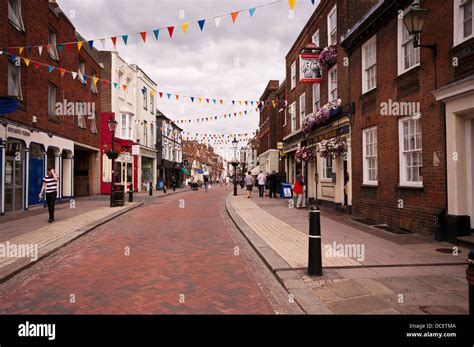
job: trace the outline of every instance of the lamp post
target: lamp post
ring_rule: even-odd
[[[419,0],[415,0],[412,4],[410,9],[403,17],[403,21],[406,28],[408,32],[413,38],[413,44],[415,48],[420,47],[428,48],[433,50],[433,55],[436,56],[437,48],[437,44],[424,45],[420,44],[420,35],[421,35],[425,18],[429,10],[421,8]]]
[[[235,136],[234,135],[234,139],[232,142],[233,147],[234,151],[234,159],[232,163],[234,174],[233,182],[234,186],[234,191],[233,195],[235,196],[239,195],[237,193],[237,183],[236,179],[237,173],[237,167],[239,163],[238,164],[237,157],[237,150],[238,142]]]
[[[115,159],[117,158],[117,154],[115,151],[115,132],[117,124],[117,123],[114,118],[114,114],[112,112],[109,119],[107,122],[108,127],[111,134],[111,141],[112,149],[109,156],[112,160],[112,177],[111,188],[110,207],[114,207],[115,205],[115,165]]]

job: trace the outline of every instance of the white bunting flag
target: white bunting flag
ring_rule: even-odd
[[[75,80],[78,74],[79,73],[74,72],[71,72],[73,80],[74,79]]]
[[[38,47],[39,55],[43,55],[42,54],[43,47],[41,46]]]
[[[219,25],[221,21],[221,17],[217,17],[216,19],[215,17],[215,23],[216,27],[219,27]]]

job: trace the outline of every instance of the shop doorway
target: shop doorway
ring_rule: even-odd
[[[7,141],[5,164],[5,212],[21,210],[23,207],[23,195],[24,183],[23,185],[24,177],[23,173],[24,163],[24,145],[19,141]]]
[[[116,170],[115,183],[124,185],[127,192],[128,191],[130,190],[130,185],[133,184],[133,165],[132,163],[122,162],[116,162]]]
[[[31,143],[30,146],[29,169],[28,182],[29,180],[28,189],[28,205],[31,206],[40,204],[39,198],[39,194],[41,190],[43,178],[45,174],[44,171],[44,148],[41,144]]]

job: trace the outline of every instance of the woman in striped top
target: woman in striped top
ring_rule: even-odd
[[[54,169],[50,167],[47,172],[47,176],[43,177],[43,183],[42,188],[40,194],[40,199],[42,199],[43,193],[46,192],[46,200],[48,207],[49,214],[49,218],[48,222],[51,223],[55,220],[54,219],[55,204],[57,193],[57,184],[58,178],[55,173]]]

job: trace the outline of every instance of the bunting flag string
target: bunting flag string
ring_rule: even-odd
[[[178,94],[162,91],[157,91],[161,100],[166,95],[167,99],[179,102],[179,100],[185,98],[189,99],[191,103],[205,104],[224,105],[226,100],[231,101],[234,106],[237,104],[241,106],[245,105],[256,106],[261,110],[265,108],[287,107],[287,101],[282,99],[274,100],[233,100],[221,98],[200,97]],[[32,62],[37,70],[42,66],[47,68],[49,73],[51,73],[56,70],[60,73],[61,77],[65,77],[65,74],[70,74],[74,80],[79,76],[83,82],[87,82],[87,80],[91,80],[96,84],[100,81],[105,87],[109,84],[113,86],[115,89],[122,88],[126,90],[128,86],[126,84],[120,85],[116,82],[105,79],[100,79],[95,76],[91,76],[74,71],[70,71],[60,67],[57,67],[13,54],[7,53],[7,54],[14,63],[19,58],[28,68]]]
[[[196,123],[202,123],[211,121],[215,121],[219,119],[231,119],[235,118],[239,116],[244,116],[248,114],[252,111],[258,112],[258,108],[253,109],[245,110],[244,110],[217,116],[202,117],[190,118],[175,120],[176,125],[177,124],[183,124],[195,122]]]
[[[129,37],[134,36],[141,38],[144,45],[147,41],[147,33],[153,33],[157,41],[158,39],[160,30],[167,29],[171,40],[176,26],[176,25],[167,26],[158,28],[151,30],[119,35],[97,38],[90,40],[84,40],[59,43],[54,44],[60,52],[64,46],[69,50],[73,45],[77,46],[78,51],[81,50],[83,43],[87,43],[91,49],[96,41],[100,41],[103,47],[107,40],[112,41],[113,46],[116,47],[117,43],[117,37],[121,37],[125,45],[127,45]],[[253,18],[257,8],[266,7],[280,3],[283,0],[276,0],[271,2],[235,11],[212,17],[204,18],[196,21],[197,25],[201,33],[204,29],[206,21],[210,20],[214,20],[217,29],[223,17],[230,16],[232,23],[236,23],[238,15],[244,12],[248,12],[250,18]],[[28,44],[21,46],[1,47],[0,50],[4,50],[14,54],[18,53],[20,56],[26,48],[29,54],[32,52],[32,48],[37,48],[40,56],[45,46],[48,50],[51,48],[51,44],[32,45]],[[180,25],[184,34],[188,30],[189,24],[188,22],[180,24]],[[294,5],[295,0],[290,0],[290,6],[292,1]]]

